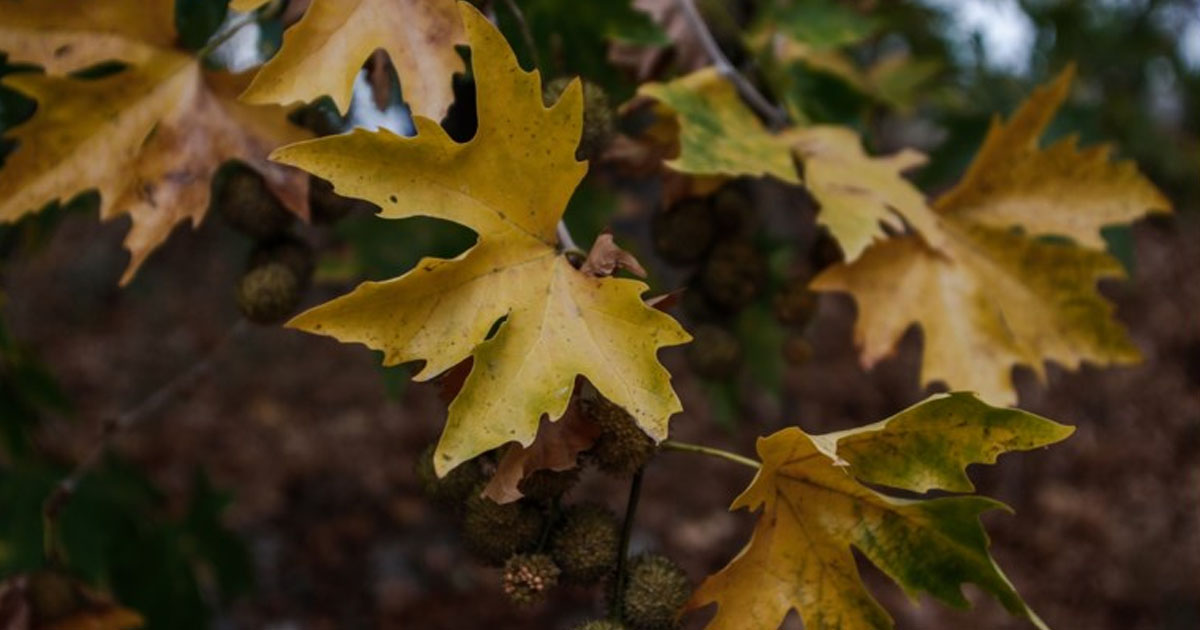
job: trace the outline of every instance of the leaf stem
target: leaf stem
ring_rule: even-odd
[[[574,251],[586,254],[575,242],[564,221],[560,219],[557,225],[557,236],[559,240],[562,251],[567,252]]]
[[[719,73],[733,83],[745,101],[761,115],[765,118],[771,128],[777,129],[787,125],[787,113],[775,106],[756,89],[753,84],[740,73],[721,50],[713,35],[705,23],[693,0],[676,0],[677,4]]]
[[[212,38],[201,48],[196,53],[196,58],[204,58],[213,52],[223,44],[233,37],[239,31],[246,26],[257,21],[259,16],[257,12],[251,12],[244,15],[238,20],[234,22],[227,28]]]
[[[619,623],[621,619],[623,606],[624,588],[627,577],[626,575],[628,551],[637,507],[640,497],[644,470],[644,466],[636,471],[632,478],[626,509],[619,542],[616,573],[613,582],[613,590],[610,600],[610,606],[609,615],[611,620]]]
[[[101,423],[99,436],[88,452],[68,475],[57,483],[44,502],[42,507],[43,527],[43,550],[48,562],[61,564],[64,559],[57,535],[60,515],[80,483],[99,463],[115,436],[141,422],[163,408],[166,404],[197,383],[215,366],[216,360],[226,347],[247,328],[247,321],[242,319],[227,332],[223,339],[210,349],[206,355],[193,363],[134,407],[118,415],[104,419]]]
[[[504,0],[504,3],[517,22],[523,38],[530,53],[535,69],[541,69],[540,57],[530,28],[521,10],[514,0]]]
[[[659,444],[661,449],[702,454],[723,459],[744,465],[751,468],[757,469],[761,468],[761,464],[756,460],[738,454],[713,447],[671,440],[667,440]]]

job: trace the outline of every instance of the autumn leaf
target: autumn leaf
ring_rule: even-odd
[[[958,608],[969,606],[960,588],[969,581],[995,597],[1011,613],[1044,628],[1040,619],[1029,609],[990,556],[988,539],[979,519],[981,513],[1006,507],[997,501],[973,495],[917,500],[896,498],[870,488],[864,483],[921,493],[934,489],[965,493],[974,490],[964,471],[968,464],[994,463],[1000,453],[1038,448],[1067,438],[1073,429],[1018,410],[990,407],[968,393],[936,396],[877,424],[825,435],[811,435],[792,427],[759,440],[757,450],[762,462],[759,473],[731,508],[761,511],[750,542],[726,567],[706,580],[694,594],[690,606],[696,609],[716,602],[718,609],[709,629],[770,630],[779,627],[789,610],[797,609],[807,630],[886,630],[894,627],[890,617],[866,590],[856,569],[855,548],[913,598],[925,593]]]
[[[833,126],[796,127],[772,134],[742,102],[734,86],[713,68],[707,68],[668,83],[643,85],[638,93],[656,99],[678,122],[678,157],[665,163],[672,169],[694,175],[736,177],[769,175],[789,184],[803,183],[822,207],[817,221],[828,227],[841,246],[847,260],[854,260],[873,242],[886,238],[885,225],[898,230],[907,222],[937,248],[941,241],[935,218],[918,189],[901,176],[901,172],[923,162],[923,156],[912,150],[879,159],[866,154],[856,133],[846,128]]]
[[[941,381],[953,389],[969,389],[998,404],[1013,404],[1017,398],[1010,374],[1014,365],[1028,365],[1041,377],[1047,360],[1075,369],[1085,360],[1105,364],[1135,363],[1141,355],[1112,315],[1113,307],[1096,291],[1097,280],[1124,276],[1120,263],[1106,254],[1084,246],[1100,244],[1099,227],[1170,207],[1160,193],[1127,162],[1110,162],[1105,147],[1078,150],[1070,137],[1041,150],[1036,141],[1069,91],[1070,70],[1036,93],[1006,124],[995,122],[979,155],[960,184],[934,203],[941,231],[940,252],[934,252],[919,238],[905,235],[871,247],[859,259],[828,269],[813,282],[814,290],[851,292],[860,307],[855,335],[867,367],[888,356],[910,325],[919,324],[925,333],[921,383]],[[1066,236],[1080,244],[1035,237],[1046,235]]]
[[[249,107],[233,99],[242,86],[242,77],[202,69],[199,59],[161,46],[162,32],[174,33],[167,0],[135,5],[116,1],[79,3],[80,13],[47,11],[28,2],[0,0],[0,48],[16,60],[43,65],[50,74],[26,73],[6,75],[3,84],[38,101],[35,116],[6,135],[18,145],[0,170],[0,221],[12,222],[70,194],[93,188],[100,190],[100,215],[105,220],[128,213],[134,221],[125,242],[132,256],[121,283],[127,283],[150,253],[167,238],[172,229],[186,219],[197,225],[208,209],[211,177],[222,162],[237,158],[257,167],[288,207],[304,218],[307,214],[306,178],[298,171],[266,162],[266,156],[275,146],[307,137],[301,130],[288,124],[281,107]],[[114,58],[134,65],[114,74],[87,80],[61,74]],[[158,16],[156,29],[141,24],[148,16]],[[96,17],[94,22],[81,20],[80,15]],[[146,32],[154,36],[136,40]]]
[[[667,373],[655,356],[659,348],[686,342],[689,337],[672,318],[644,304],[640,297],[647,285],[633,280],[594,276],[576,270],[561,251],[555,231],[567,202],[587,169],[573,157],[582,130],[582,96],[577,80],[550,109],[543,106],[539,75],[522,71],[503,37],[477,10],[463,3],[461,9],[471,47],[478,97],[478,131],[468,143],[455,143],[435,121],[417,115],[415,138],[361,130],[286,147],[274,157],[333,182],[338,194],[370,200],[382,208],[381,217],[396,219],[421,215],[457,222],[478,233],[478,243],[455,259],[423,259],[413,270],[391,281],[364,283],[349,294],[300,315],[289,326],[382,350],[387,366],[421,359],[425,364],[415,378],[426,381],[470,356],[474,363],[461,391],[449,406],[449,416],[434,459],[439,475],[479,454],[512,441],[529,446],[543,414],[556,421],[565,411],[577,375],[582,375],[607,398],[626,409],[652,438],[664,439],[669,416],[681,409]]]
[[[498,462],[496,471],[484,489],[483,495],[500,504],[516,501],[523,496],[519,486],[523,480],[538,471],[565,471],[577,467],[579,454],[592,447],[600,433],[600,428],[585,418],[578,409],[578,403],[573,401],[562,418],[553,422],[543,420],[532,445],[510,444],[504,451]]]
[[[463,71],[463,63],[453,46],[463,43],[461,25],[453,0],[314,0],[299,22],[285,32],[282,46],[276,55],[265,64],[242,97],[246,102],[255,104],[309,102],[323,95],[329,95],[342,113],[348,109],[354,81],[364,63],[377,48],[386,51],[399,77],[404,96],[414,113],[440,120],[454,99],[451,87],[452,74]],[[241,8],[254,8],[257,2],[243,2]]]

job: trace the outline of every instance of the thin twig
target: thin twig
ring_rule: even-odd
[[[211,39],[201,48],[197,51],[196,56],[202,58],[210,54],[231,38],[244,27],[255,22],[260,18],[257,12],[251,12],[246,14]]]
[[[640,496],[644,466],[635,472],[632,479],[619,543],[616,572],[613,581],[613,590],[610,600],[610,619],[615,622],[620,622],[622,614],[624,594],[624,588],[627,577],[626,573],[628,552],[636,511]]]
[[[732,82],[749,105],[765,118],[772,129],[782,128],[787,122],[787,113],[772,104],[733,65],[721,49],[704,21],[693,0],[675,0],[718,72]]]
[[[564,221],[560,220],[557,225],[557,236],[559,240],[561,249],[565,252],[575,251],[585,253],[576,243],[573,239]]]
[[[517,22],[523,38],[531,56],[535,69],[541,69],[541,65],[538,51],[530,28],[521,10],[514,0],[503,0],[506,6]]]
[[[233,326],[219,343],[211,348],[206,355],[192,364],[134,407],[115,416],[104,419],[101,423],[99,436],[88,452],[69,474],[56,485],[43,504],[44,544],[47,560],[56,561],[61,559],[57,543],[57,533],[58,517],[80,483],[99,463],[115,436],[150,417],[179,395],[197,383],[212,369],[223,350],[248,327],[244,319]]]
[[[723,459],[744,465],[758,470],[762,466],[758,461],[741,455],[713,447],[670,440],[666,440],[659,445],[661,449],[702,454]]]

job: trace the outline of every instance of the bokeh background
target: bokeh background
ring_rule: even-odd
[[[1015,508],[986,516],[995,555],[1034,609],[1055,629],[1188,630],[1200,627],[1200,115],[1200,2],[1179,0],[977,0],[780,2],[769,18],[818,50],[835,50],[862,68],[893,58],[900,69],[870,94],[802,59],[772,68],[757,57],[750,36],[761,24],[765,2],[711,0],[700,5],[728,55],[797,117],[853,125],[878,152],[914,145],[932,158],[914,177],[931,194],[951,185],[977,147],[993,113],[1009,113],[1031,89],[1074,61],[1078,84],[1050,134],[1113,141],[1118,155],[1135,160],[1175,203],[1176,213],[1105,233],[1131,277],[1102,285],[1146,358],[1136,367],[1068,372],[1052,366],[1045,384],[1016,369],[1023,408],[1078,427],[1067,443],[972,470],[982,490]],[[461,547],[452,516],[437,511],[420,494],[412,463],[439,431],[445,412],[436,383],[412,384],[406,367],[383,369],[369,350],[278,328],[240,326],[207,375],[115,442],[111,456],[83,484],[61,518],[73,570],[147,614],[153,628],[532,628],[561,629],[604,610],[597,590],[563,588],[544,606],[520,611],[506,602],[496,570],[478,566]],[[181,227],[125,290],[116,285],[126,261],[123,220],[99,223],[93,198],[85,195],[0,230],[0,577],[37,569],[41,562],[40,504],[53,484],[94,445],[100,420],[133,406],[222,341],[240,318],[232,294],[251,243],[212,216],[195,231]],[[921,333],[912,329],[894,357],[864,372],[852,347],[853,302],[824,295],[813,320],[801,330],[781,326],[769,316],[774,291],[828,256],[805,195],[763,181],[734,183],[753,202],[755,231],[743,236],[763,252],[770,277],[756,302],[720,324],[740,339],[746,368],[723,380],[698,377],[681,348],[662,352],[687,409],[672,422],[673,436],[751,454],[755,437],[794,424],[812,433],[879,421],[929,394],[917,384]],[[752,515],[726,511],[749,472],[724,462],[668,452],[649,465],[632,548],[662,551],[677,559],[697,581],[733,557],[750,531]],[[425,255],[451,255],[471,243],[467,231],[431,221],[385,222],[360,209],[333,227],[299,229],[322,255],[308,306],[342,294],[360,280],[392,277]],[[591,36],[563,49],[564,8],[553,1],[523,2],[550,74],[585,73],[621,101],[646,73],[670,74],[705,62],[666,3],[642,0],[673,44],[652,51]],[[648,227],[659,207],[660,180],[600,163],[572,203],[566,218],[581,243],[607,224],[650,267],[655,290],[691,285],[697,270],[659,260]],[[952,611],[932,601],[912,602],[864,563],[863,574],[902,628],[1026,628],[974,591],[975,611]],[[266,24],[223,47],[224,63],[237,67],[278,42],[279,25]],[[402,103],[375,110],[365,78],[348,125],[407,127]],[[569,498],[623,506],[627,483],[589,470]],[[32,106],[7,91],[0,98],[0,130],[24,120]],[[195,10],[192,28],[216,29],[222,14]],[[692,327],[709,317],[685,302],[674,312]],[[522,40],[500,6],[494,10],[516,48]],[[703,612],[689,616],[688,627],[703,627]]]

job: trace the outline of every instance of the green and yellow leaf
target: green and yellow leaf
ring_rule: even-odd
[[[101,193],[100,212],[103,220],[129,213],[133,223],[125,244],[132,256],[121,283],[127,283],[150,253],[167,238],[174,227],[187,220],[197,225],[208,209],[211,177],[222,162],[238,158],[256,166],[288,207],[302,217],[307,217],[306,179],[300,171],[269,163],[265,157],[275,147],[307,137],[301,130],[288,124],[282,107],[250,107],[234,100],[244,79],[202,68],[197,58],[160,46],[163,32],[174,34],[168,0],[136,4],[116,1],[79,3],[78,13],[38,10],[29,2],[0,1],[0,49],[18,60],[45,65],[49,74],[23,73],[7,75],[2,84],[34,99],[39,104],[33,117],[5,135],[18,145],[0,169],[0,222],[10,222],[75,193],[95,188]],[[115,58],[133,65],[103,78],[85,80],[61,74]],[[157,30],[142,25],[147,16],[157,16]],[[61,42],[61,56],[44,44]],[[154,36],[136,40],[145,30]]]
[[[742,102],[734,86],[709,67],[668,83],[643,85],[639,93],[657,100],[678,122],[679,157],[665,163],[674,170],[695,175],[732,177],[769,175],[788,183],[805,185],[822,207],[817,221],[828,227],[841,246],[847,260],[854,260],[873,242],[886,238],[885,227],[901,229],[906,221],[935,247],[940,247],[941,238],[935,219],[919,190],[901,176],[901,172],[923,162],[924,157],[912,150],[879,159],[866,154],[856,133],[847,128],[832,126],[796,127],[777,134],[769,131]]]
[[[708,627],[713,630],[770,630],[778,628],[790,610],[796,610],[808,630],[890,630],[894,623],[861,582],[852,548],[858,551],[914,598],[924,593],[960,609],[969,605],[960,588],[970,582],[995,597],[1011,613],[1042,629],[1046,626],[1027,606],[990,556],[988,538],[978,518],[982,513],[1005,506],[991,499],[971,495],[919,500],[895,498],[864,485],[868,483],[914,492],[931,490],[971,491],[964,469],[968,464],[993,463],[1000,453],[1037,448],[1065,439],[1073,429],[1018,410],[990,407],[968,393],[935,397],[874,425],[831,434],[811,435],[792,427],[758,440],[761,471],[731,507],[761,511],[749,544],[723,569],[706,580],[692,597],[691,608],[717,603],[717,613]]]
[[[399,77],[404,96],[414,113],[437,119],[442,117],[453,100],[451,78],[454,73],[463,71],[463,63],[453,46],[463,43],[461,22],[452,0],[313,0],[299,22],[285,33],[282,48],[260,71],[242,98],[247,102],[256,104],[310,102],[324,95],[330,96],[341,112],[348,110],[354,81],[367,58],[378,48],[386,51]],[[244,2],[240,8],[254,8],[255,2]]]
[[[455,143],[435,121],[417,115],[415,138],[363,131],[294,145],[277,151],[275,158],[333,182],[338,193],[371,201],[382,207],[381,216],[396,219],[420,215],[457,222],[477,232],[478,243],[455,259],[424,259],[410,272],[390,281],[364,283],[349,294],[297,316],[289,326],[382,350],[385,364],[424,360],[418,380],[429,379],[471,356],[473,370],[449,408],[447,424],[436,451],[435,468],[441,475],[463,461],[508,442],[531,445],[543,414],[556,421],[565,411],[577,375],[583,375],[607,398],[629,411],[650,437],[665,438],[668,418],[681,408],[666,371],[655,357],[659,348],[686,342],[689,337],[672,318],[644,304],[640,296],[647,288],[642,282],[587,274],[575,269],[560,251],[555,228],[587,167],[573,158],[582,130],[582,96],[576,81],[550,109],[543,106],[538,74],[523,72],[503,37],[476,9],[460,4],[471,48],[478,96],[478,132],[468,143]]]
[[[1010,373],[1014,365],[1029,365],[1040,376],[1047,360],[1075,369],[1085,360],[1107,365],[1137,362],[1141,356],[1112,314],[1113,308],[1095,289],[1099,279],[1123,277],[1121,265],[1107,254],[1084,247],[1099,243],[1099,227],[1167,208],[1166,199],[1128,163],[1110,163],[1103,147],[1078,152],[1070,139],[1040,150],[1035,143],[1068,91],[1070,72],[1039,91],[1005,124],[995,124],[978,158],[962,182],[935,203],[942,240],[936,253],[921,239],[907,235],[875,245],[856,260],[830,268],[814,281],[815,290],[851,292],[860,306],[855,335],[867,367],[889,355],[904,332],[914,323],[924,330],[923,384],[939,380],[953,389],[969,389],[998,404],[1013,404],[1017,398]],[[1055,234],[1075,239],[1079,244],[1036,237]]]

